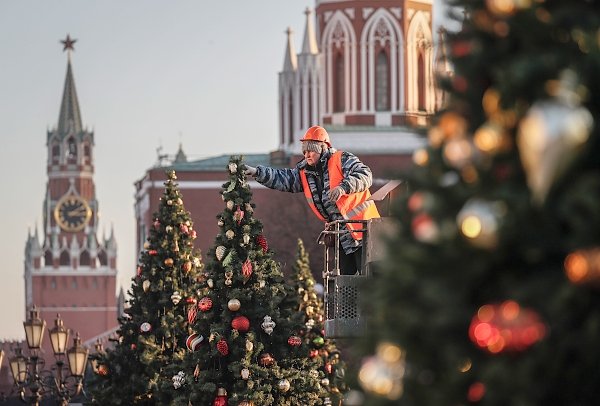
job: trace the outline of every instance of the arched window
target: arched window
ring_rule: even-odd
[[[105,251],[100,251],[98,254],[98,259],[100,263],[101,266],[106,266],[108,263],[107,259],[107,255]]]
[[[66,153],[67,157],[67,163],[69,164],[73,164],[77,162],[77,145],[75,139],[72,137],[70,137],[67,142],[67,149]]]
[[[88,251],[83,251],[80,256],[80,265],[83,266],[90,266],[91,262],[90,257],[90,255]]]
[[[55,142],[52,146],[51,151],[51,163],[52,165],[56,165],[60,163],[60,146],[59,144]]]
[[[288,137],[288,144],[292,144],[293,142],[294,130],[294,119],[293,98],[291,92],[288,96],[288,132],[289,130]]]
[[[46,250],[44,254],[44,266],[46,266],[48,267],[53,265],[53,256],[51,251],[50,250]]]
[[[69,266],[71,265],[70,256],[68,251],[63,251],[60,256],[60,262],[59,262],[61,266]]]
[[[89,165],[91,162],[91,148],[89,143],[87,142],[86,142],[83,147],[83,152],[84,164]]]
[[[390,111],[390,96],[389,73],[389,68],[388,57],[385,51],[381,50],[377,56],[375,74],[376,111]]]
[[[343,112],[345,109],[345,91],[344,87],[345,79],[344,75],[345,71],[344,58],[343,54],[339,53],[335,58],[335,62],[334,69],[335,75],[333,83],[334,85],[334,101],[333,99],[334,107],[334,112]]]
[[[418,56],[417,69],[418,98],[418,108],[421,112],[426,110],[425,101],[425,72],[423,54],[421,51]]]

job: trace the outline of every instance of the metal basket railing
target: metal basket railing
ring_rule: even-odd
[[[376,218],[368,220],[340,220],[328,223],[319,236],[318,243],[324,245],[324,265],[323,272],[324,288],[325,320],[324,325],[326,338],[347,338],[360,336],[364,334],[368,321],[360,307],[362,287],[372,275],[374,266],[384,255],[385,245],[381,240],[381,236],[388,233],[393,225],[391,218]],[[341,275],[339,264],[340,235],[345,232],[348,223],[355,223],[362,224],[362,228],[353,231],[363,232],[362,255],[360,270],[354,275]]]

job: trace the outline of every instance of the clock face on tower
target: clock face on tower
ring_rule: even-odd
[[[57,204],[54,211],[54,216],[57,223],[64,231],[74,232],[82,230],[88,223],[91,217],[92,213],[87,201],[79,196],[73,195],[68,195],[60,199]]]

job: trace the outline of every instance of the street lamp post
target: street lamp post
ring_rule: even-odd
[[[70,331],[64,327],[63,321],[58,314],[53,328],[49,330],[49,334],[53,352],[55,357],[55,363],[51,370],[44,370],[45,360],[39,356],[46,322],[40,319],[38,310],[34,307],[30,312],[30,316],[24,323],[27,345],[30,351],[29,357],[24,356],[20,347],[15,348],[15,354],[9,361],[11,372],[22,402],[28,402],[32,405],[38,406],[43,396],[54,396],[60,405],[68,405],[71,397],[79,394],[83,386],[83,379],[89,351],[81,345],[78,333],[73,341],[73,346],[67,350],[67,345]],[[65,354],[68,361],[69,374],[65,375]]]

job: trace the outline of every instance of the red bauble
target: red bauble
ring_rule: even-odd
[[[309,356],[310,358],[314,358],[318,356],[319,355],[319,351],[316,349],[312,349],[311,351],[310,349]]]
[[[268,249],[268,244],[266,239],[263,235],[259,235],[256,237],[256,241],[258,245],[262,247],[264,253],[266,253]]]
[[[198,308],[203,312],[209,311],[212,307],[213,304],[211,298],[207,297],[203,297],[198,303]]]
[[[184,224],[181,224],[180,226],[180,230],[182,233],[186,233],[187,234],[189,230],[188,226]]]
[[[221,339],[216,345],[217,350],[224,356],[228,355],[229,351],[228,345],[226,341],[223,339]]]
[[[485,394],[485,386],[483,383],[479,382],[473,382],[475,383],[471,384],[468,390],[467,395],[467,399],[471,402],[478,402],[482,399]]]
[[[469,329],[469,336],[475,344],[493,354],[508,351],[522,351],[543,338],[547,328],[541,321],[539,316],[534,310],[522,308],[516,301],[508,300],[500,304],[487,304],[479,308],[472,320]]]
[[[191,261],[187,261],[183,263],[182,266],[183,271],[186,273],[190,272],[192,268],[192,263]]]
[[[471,52],[473,47],[471,42],[465,41],[455,41],[452,47],[451,46],[451,51],[453,55],[460,58],[469,55]]]
[[[149,255],[156,256],[158,253],[158,251],[153,249],[154,250],[149,250],[148,253]]]
[[[248,318],[244,316],[237,316],[232,320],[231,324],[232,328],[233,328],[243,333],[248,331],[250,327],[250,322]]]
[[[108,368],[106,365],[102,364],[98,366],[97,373],[99,375],[104,376],[108,375]]]
[[[213,402],[213,406],[226,406],[228,405],[227,394],[226,390],[223,388],[219,388],[217,392],[217,395]]]
[[[260,365],[264,367],[272,366],[274,364],[275,360],[271,354],[267,353],[262,353],[260,356],[259,361]]]
[[[290,336],[288,339],[288,344],[291,346],[296,347],[300,346],[302,341],[300,337],[296,336]]]
[[[159,228],[161,223],[160,222],[158,219],[156,219],[153,224],[156,230],[157,229]]]

